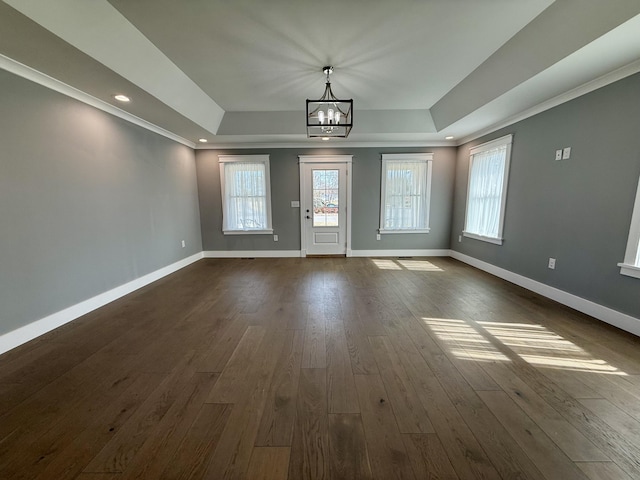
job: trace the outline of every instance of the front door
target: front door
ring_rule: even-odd
[[[347,255],[350,251],[350,240],[349,187],[350,183],[349,174],[351,162],[351,156],[300,156],[301,184],[301,219],[302,255]]]

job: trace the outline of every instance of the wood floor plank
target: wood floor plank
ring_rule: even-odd
[[[435,433],[428,415],[417,395],[413,386],[389,340],[385,337],[380,336],[369,338],[380,372],[380,376],[388,393],[388,399],[395,415],[400,433]]]
[[[326,368],[327,363],[326,356],[326,321],[322,307],[310,305],[309,310],[309,314],[305,331],[304,347],[302,361],[302,368]]]
[[[502,387],[507,394],[536,422],[573,461],[609,461],[610,459],[585,436],[581,433],[536,393],[526,382],[521,379],[510,369],[501,364],[488,364],[484,367]]]
[[[434,430],[440,439],[451,462],[458,476],[462,479],[471,479],[480,478],[484,479],[499,478],[498,473],[480,444],[451,401],[438,380],[418,351],[411,338],[407,334],[390,336],[390,338],[413,385],[434,426]]]
[[[164,375],[158,374],[139,374],[118,397],[112,399],[105,405],[96,404],[96,409],[92,411],[92,419],[79,434],[74,433],[73,441],[63,448],[45,464],[43,470],[31,470],[29,477],[31,479],[45,480],[53,478],[71,480],[78,475],[138,410],[143,403],[162,382]],[[51,447],[50,441],[46,446]]]
[[[576,464],[585,474],[590,480],[632,480],[632,478],[625,473],[613,462],[580,462]]]
[[[551,480],[558,478],[587,479],[570,459],[564,453],[560,451],[550,438],[541,430],[539,426],[516,405],[505,392],[486,391],[478,393],[484,402],[516,441],[533,461],[546,479]]]
[[[302,369],[300,379],[297,403],[297,412],[292,444],[288,475],[290,479],[311,480],[324,480],[329,478],[328,410],[327,399],[326,369]]]
[[[329,444],[330,452],[329,459],[331,479],[360,479],[365,480],[373,478],[361,419],[360,415],[352,414],[329,414]]]
[[[212,453],[216,448],[223,431],[227,423],[232,409],[231,405],[223,404],[203,404],[183,440],[176,451],[171,457],[164,471],[158,476],[158,480],[195,480],[203,477]]]
[[[348,350],[347,343],[343,326],[342,321],[337,318],[327,324],[326,329],[327,368],[328,410],[329,413],[359,413],[360,409]]]
[[[246,478],[254,480],[287,480],[290,451],[290,447],[254,447]]]
[[[157,425],[154,430],[125,471],[121,477],[124,479],[159,478],[185,437],[196,418],[209,392],[219,377],[217,373],[196,373],[191,380],[185,387],[167,413]]]
[[[436,434],[409,434],[403,436],[404,443],[411,460],[413,468],[417,478],[424,479],[453,480],[458,480],[459,478],[449,460],[442,444]]]
[[[399,479],[406,480],[416,480],[412,469],[410,460],[405,448],[395,417],[391,408],[388,394],[379,375],[357,375],[355,379],[361,408],[361,413],[365,434],[365,438],[370,461],[373,478],[381,480]]]
[[[303,333],[300,329],[288,333],[285,342],[285,346],[278,360],[268,394],[268,398],[261,421],[255,445],[260,446],[291,446],[291,442],[296,414],[296,403],[298,392],[303,345]]]
[[[197,371],[206,372],[222,372],[222,371],[236,348],[238,343],[245,333],[248,327],[248,323],[245,315],[237,314],[227,328],[225,329],[217,340],[211,343],[209,354],[205,356],[200,365]]]
[[[168,375],[158,387],[145,400],[138,409],[85,468],[83,472],[124,472],[131,463],[157,425],[163,418],[181,394],[191,379],[188,375],[185,379],[184,370],[178,366],[172,374]]]
[[[630,441],[636,444],[640,444],[640,422],[605,399],[580,399],[580,402],[600,418]]]
[[[536,479],[542,477],[540,472],[497,420],[451,362],[443,355],[437,355],[438,347],[418,320],[406,326],[408,326],[419,351],[440,382],[462,417],[480,443],[498,472],[504,477],[515,477]]]
[[[246,383],[253,387],[234,404],[231,414],[205,472],[203,478],[208,479],[240,480],[245,478],[251,456],[266,403],[270,384],[279,357],[283,349],[288,331],[271,331],[260,345],[259,351],[251,358],[253,368]]]
[[[238,343],[231,357],[222,372],[218,381],[211,391],[207,400],[208,403],[233,403],[241,401],[254,387],[250,382],[250,377],[249,373],[252,367],[256,353],[259,349],[265,336],[266,330],[264,327],[254,326],[249,326]]]

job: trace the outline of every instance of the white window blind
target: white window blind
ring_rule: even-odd
[[[631,222],[625,255],[624,262],[617,264],[621,269],[621,274],[633,277],[640,278],[640,181],[639,181],[632,215]]]
[[[382,158],[381,204],[380,233],[429,233],[429,205],[430,195],[432,154],[384,154]]]
[[[498,244],[502,244],[503,227],[509,164],[512,136],[510,135],[479,146],[471,150],[471,154],[464,235],[470,237]]]
[[[247,233],[272,233],[270,195],[269,164],[268,156],[220,156],[221,185],[223,209],[223,230],[224,234]]]

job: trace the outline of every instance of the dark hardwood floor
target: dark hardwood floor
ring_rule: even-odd
[[[350,258],[283,259],[210,259],[201,261],[37,339],[0,356],[0,478],[13,480],[238,479],[562,479],[640,479],[640,339],[448,258],[380,259]]]

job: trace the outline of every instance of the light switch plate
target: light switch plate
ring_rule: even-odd
[[[567,147],[563,149],[562,154],[562,158],[563,160],[568,159],[570,158],[571,152],[571,147]]]
[[[560,149],[555,151],[555,160],[558,161],[562,159],[562,150]]]
[[[294,208],[299,208],[300,206],[300,202],[298,201],[291,201],[291,207]]]

